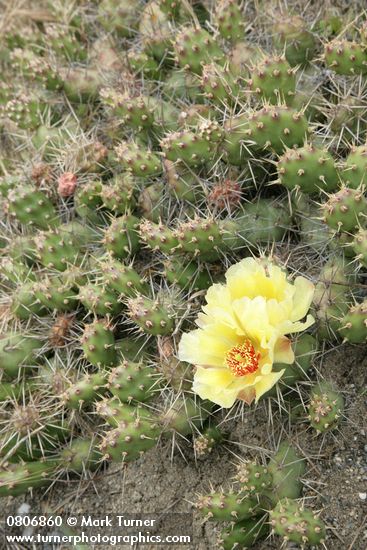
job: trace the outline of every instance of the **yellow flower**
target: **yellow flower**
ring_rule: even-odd
[[[284,371],[272,372],[273,363],[279,362],[289,364],[295,362],[290,340],[285,335],[304,330],[313,324],[314,320],[309,314],[304,322],[300,321],[307,315],[314,293],[314,285],[303,277],[296,277],[293,283],[288,280],[286,272],[268,261],[246,258],[228,269],[226,276],[226,284],[214,284],[207,292],[205,305],[196,322],[199,328],[183,335],[179,345],[179,359],[196,365],[193,389],[201,398],[210,400],[224,407],[231,407],[237,398],[250,403],[255,399],[256,401],[278,381]]]

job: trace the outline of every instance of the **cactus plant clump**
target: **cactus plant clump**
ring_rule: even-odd
[[[297,544],[335,546],[334,535],[301,501],[308,446],[316,458],[312,430],[322,434],[322,444],[339,437],[340,420],[349,421],[343,395],[357,384],[366,333],[367,199],[365,194],[367,166],[367,24],[359,2],[332,6],[298,0],[297,9],[274,2],[223,0],[89,0],[66,2],[8,2],[0,23],[0,383],[0,497],[17,497],[32,490],[32,502],[39,504],[48,485],[93,482],[99,491],[106,469],[136,461],[134,472],[146,465],[145,451],[169,469],[179,453],[205,483],[208,465],[234,452],[239,432],[247,445],[240,445],[237,472],[223,465],[222,479],[201,491],[195,510],[198,516],[221,523],[216,530],[219,547],[229,550],[251,547],[274,533]],[[323,380],[330,357],[341,392]],[[203,530],[203,547],[213,546],[213,537]],[[350,354],[350,361],[334,360],[336,344],[339,354]],[[287,431],[298,447],[278,440]],[[322,474],[329,452],[318,465]],[[322,485],[327,501],[332,488]],[[347,527],[341,537],[349,547]],[[50,504],[59,490],[48,492]],[[355,392],[356,407],[363,394]],[[265,449],[270,441],[277,450]]]

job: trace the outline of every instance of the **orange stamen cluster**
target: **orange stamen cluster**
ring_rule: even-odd
[[[243,344],[233,347],[227,352],[225,360],[226,365],[235,376],[244,376],[256,372],[259,366],[259,361],[261,354],[256,352],[252,343],[247,339]]]

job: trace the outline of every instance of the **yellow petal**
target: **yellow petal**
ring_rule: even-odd
[[[203,399],[207,399],[217,404],[222,407],[227,408],[231,407],[237,399],[238,390],[229,388],[232,377],[231,373],[226,369],[206,369],[198,367],[194,376],[192,390]]]
[[[233,309],[238,319],[238,322],[242,329],[241,333],[250,338],[253,342],[257,342],[262,345],[270,339],[274,333],[274,327],[269,324],[266,301],[262,296],[258,296],[253,299],[250,299],[246,297],[233,302]]]
[[[237,329],[237,321],[233,313],[232,304],[232,300],[228,289],[223,285],[219,284],[215,284],[208,289],[206,298],[207,304],[202,309],[206,315],[206,319],[202,317],[203,316],[199,316],[198,323],[200,327],[207,323],[207,319],[210,318],[212,322],[216,322],[227,325],[232,328]]]
[[[178,357],[181,361],[185,361],[197,365],[208,365],[216,367],[223,367],[225,355],[229,349],[238,343],[238,338],[233,331],[229,331],[228,327],[214,326],[210,325],[202,329],[197,329],[188,333],[183,334],[180,341],[178,351]]]
[[[266,268],[259,262],[250,257],[245,259],[231,267],[226,274],[227,286],[230,291],[232,299],[239,299],[243,297],[255,298],[257,296],[261,296],[268,299],[275,298],[278,300],[282,300],[287,286],[286,275],[284,271],[277,266],[270,264]]]
[[[277,363],[292,364],[295,359],[294,352],[291,345],[291,341],[287,337],[283,336],[284,337],[279,338],[276,343],[274,347],[274,362]]]
[[[226,368],[203,368],[199,366],[196,370],[194,378],[195,382],[199,382],[202,384],[208,384],[214,387],[215,389],[222,388],[229,386],[233,381],[234,377],[230,371]]]
[[[292,322],[285,323],[283,327],[283,334],[289,334],[304,331],[315,323],[314,317],[311,315],[307,315],[307,317],[305,321],[304,322],[300,322],[300,321],[292,323]]]
[[[268,391],[275,385],[284,373],[284,369],[278,373],[272,372],[268,375],[264,376],[254,385],[256,393],[256,402]]]
[[[308,280],[303,277],[297,277],[294,282],[295,292],[293,299],[293,303],[292,314],[290,318],[291,321],[297,321],[305,317],[311,305],[314,294],[315,288],[312,282]]]
[[[285,300],[280,302],[274,299],[266,301],[268,323],[275,327],[280,325],[289,320],[292,313],[293,303],[291,299]]]

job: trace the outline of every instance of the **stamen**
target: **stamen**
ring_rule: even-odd
[[[235,376],[244,376],[256,372],[259,366],[259,361],[261,354],[256,352],[254,347],[250,340],[246,340],[245,342],[232,348],[227,352],[225,360],[226,365]]]

